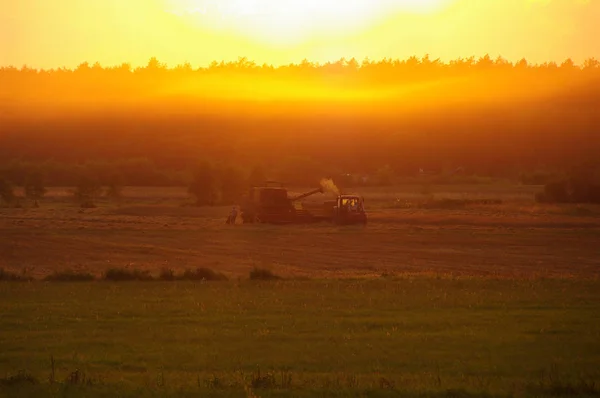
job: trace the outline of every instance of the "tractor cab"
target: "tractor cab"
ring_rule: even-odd
[[[334,222],[338,224],[352,224],[361,223],[366,224],[367,218],[364,206],[364,198],[357,195],[341,195],[337,197],[337,202],[334,208]]]

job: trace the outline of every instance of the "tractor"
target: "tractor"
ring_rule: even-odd
[[[322,206],[320,205],[316,205],[304,204],[305,208],[315,217],[321,220],[326,220],[338,225],[367,224],[367,215],[364,206],[364,198],[357,195],[342,194],[337,196],[335,200],[325,201]]]
[[[340,225],[361,224],[366,225],[367,221],[367,217],[364,206],[364,198],[356,195],[341,195],[337,197],[333,211],[332,220],[334,224]]]

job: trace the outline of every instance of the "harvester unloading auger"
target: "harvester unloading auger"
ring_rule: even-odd
[[[262,186],[257,186],[250,188],[249,192],[244,196],[240,205],[241,217],[244,223],[296,224],[329,221],[340,225],[355,224],[366,224],[367,218],[364,208],[364,199],[356,195],[336,195],[336,199],[323,202],[317,206],[297,207],[295,203],[318,193],[324,194],[326,190],[322,187],[300,195],[289,197],[287,189],[280,183],[270,181]]]

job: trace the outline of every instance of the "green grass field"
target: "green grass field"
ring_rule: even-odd
[[[0,284],[2,327],[0,334],[0,370],[7,375],[25,369],[45,384],[24,390],[48,392],[52,355],[55,361],[55,379],[61,383],[78,368],[94,385],[73,389],[94,395],[105,389],[132,394],[159,394],[181,391],[240,397],[246,387],[253,387],[258,396],[290,396],[347,392],[380,395],[403,392],[411,394],[441,394],[453,389],[468,394],[525,395],[532,393],[553,394],[571,383],[576,390],[583,381],[589,386],[600,377],[600,293],[597,282],[553,280],[520,281],[516,280],[407,278],[398,280],[176,283],[164,282],[113,283],[101,282],[74,284],[46,283]],[[259,369],[262,378],[272,371],[275,380],[256,381]],[[4,392],[23,392],[24,386],[4,388]]]
[[[98,208],[82,211],[69,202],[63,190],[52,190],[40,208],[0,209],[0,268],[37,279],[32,282],[0,282],[0,396],[422,396],[600,396],[600,210],[593,206],[539,206],[533,202],[533,189],[518,187],[434,187],[426,196],[415,187],[410,189],[365,191],[371,222],[365,227],[340,228],[325,224],[304,226],[224,225],[228,208],[197,208],[182,206],[186,196],[177,189],[128,189],[122,205],[102,203]],[[228,282],[40,282],[51,273],[72,270],[101,276],[109,268],[142,269],[156,275],[165,267],[178,272],[203,266],[227,275]],[[271,282],[247,280],[252,267],[267,268],[285,279]],[[501,198],[502,203],[492,205],[449,203],[444,198]],[[38,384],[28,385],[25,375],[35,378]]]

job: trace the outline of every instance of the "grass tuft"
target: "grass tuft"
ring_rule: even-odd
[[[45,281],[56,282],[85,282],[94,281],[95,279],[94,275],[86,272],[80,272],[69,270],[65,271],[57,272],[52,273],[54,274],[49,275],[44,278]]]
[[[279,276],[275,274],[270,270],[263,268],[256,268],[256,267],[250,272],[249,276],[250,280],[280,280],[283,279]]]
[[[103,276],[105,280],[110,281],[150,281],[155,280],[148,271],[136,269],[131,270],[122,268],[113,268],[106,271]]]
[[[581,380],[577,382],[565,382],[557,380],[552,381],[543,381],[536,385],[530,385],[528,389],[530,393],[537,395],[558,397],[575,396],[600,397],[600,387],[593,381]]]
[[[252,375],[251,386],[254,389],[274,389],[277,385],[276,379],[273,373],[269,372],[261,376],[260,368],[256,373]]]
[[[24,371],[21,371],[15,375],[8,376],[0,379],[0,386],[7,387],[14,387],[26,385],[33,385],[38,384],[38,380],[29,373]]]

